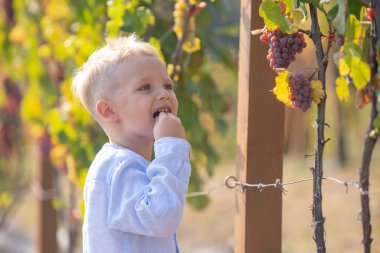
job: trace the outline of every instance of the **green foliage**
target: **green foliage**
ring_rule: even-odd
[[[344,53],[344,57],[340,60],[339,65],[339,72],[341,76],[348,76],[352,79],[355,86],[358,90],[363,89],[367,84],[370,79],[370,69],[368,64],[362,59],[361,55],[361,51],[360,47],[352,42],[346,42],[342,49]]]
[[[104,33],[108,37],[122,36],[133,32],[153,44],[165,62],[170,63],[177,41],[171,29],[173,25],[172,13],[173,1],[160,1],[160,6],[171,6],[156,13],[151,0],[137,0],[127,1],[115,0],[106,2],[98,0],[70,1],[66,0],[54,0],[42,2],[16,0],[14,4],[14,14],[15,20],[11,23],[7,23],[4,15],[0,15],[0,45],[5,57],[0,64],[5,70],[0,75],[11,78],[23,91],[23,98],[21,104],[21,114],[23,123],[30,131],[30,138],[37,139],[49,132],[53,146],[50,156],[54,165],[67,174],[68,178],[80,188],[84,186],[84,181],[87,170],[96,153],[107,140],[100,128],[71,93],[72,72],[83,64],[94,50],[104,44]],[[202,70],[206,50],[217,58],[222,59],[227,66],[236,69],[236,64],[232,63],[230,54],[219,40],[221,36],[237,36],[238,28],[231,26],[232,30],[226,31],[219,30],[212,39],[203,44],[203,49],[195,54],[184,54],[183,72],[178,83],[177,94],[180,105],[179,115],[187,131],[187,136],[192,145],[194,154],[192,159],[193,169],[189,191],[201,191],[203,171],[211,175],[218,156],[210,143],[208,133],[217,131],[223,133],[226,127],[222,112],[225,107],[225,100],[213,80],[207,72]],[[196,17],[202,39],[209,37],[210,28],[212,17],[210,12],[203,10]],[[204,207],[209,200],[205,197],[192,199],[190,203],[199,208]],[[0,91],[0,107],[5,103],[4,95]],[[219,3],[210,4],[208,8],[221,8]]]

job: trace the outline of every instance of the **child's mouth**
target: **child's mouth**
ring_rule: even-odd
[[[161,112],[170,113],[171,113],[170,109],[166,108],[161,108],[157,110],[153,113],[153,118],[156,119],[159,115]]]

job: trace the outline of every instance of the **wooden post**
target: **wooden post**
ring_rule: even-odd
[[[260,42],[258,36],[252,37],[251,30],[264,27],[263,22],[258,13],[261,1],[251,0],[241,0],[240,34],[239,71],[238,106],[236,163],[237,171],[237,177],[240,182],[257,183],[275,183],[276,179],[282,180],[282,170],[284,127],[284,106],[276,100],[274,95],[270,92],[274,87],[275,74],[270,68],[266,56],[268,48],[265,44]],[[235,226],[235,253],[281,253],[282,204],[282,192],[271,187],[260,192],[256,189],[246,188],[244,192],[237,192]]]
[[[36,182],[41,187],[37,201],[37,224],[36,247],[36,253],[58,253],[58,248],[56,236],[57,228],[57,214],[55,209],[53,208],[52,203],[53,176],[52,165],[49,158],[50,142],[49,136],[47,134],[37,141],[36,149],[37,153],[35,157],[37,161],[36,176]]]

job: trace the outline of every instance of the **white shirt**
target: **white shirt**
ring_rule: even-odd
[[[83,229],[83,253],[170,253],[179,252],[175,234],[181,221],[182,217],[191,169],[189,158],[191,149],[190,145],[186,140],[170,137],[164,137],[155,142],[155,158],[151,163],[138,154],[115,144],[106,143],[96,156],[88,172],[84,189],[85,211]]]

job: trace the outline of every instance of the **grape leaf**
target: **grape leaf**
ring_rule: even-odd
[[[338,11],[335,17],[332,22],[333,26],[336,28],[338,33],[343,35],[344,33],[345,35],[346,27],[345,17],[346,9],[345,0],[338,0]]]
[[[259,12],[260,17],[262,17],[266,26],[269,30],[274,30],[278,28],[279,27],[282,32],[288,33],[292,33],[292,28],[290,23],[281,12],[281,9],[277,3],[273,0],[263,0],[262,4],[260,5]]]
[[[319,104],[324,96],[323,84],[322,83],[320,80],[313,80],[312,82],[311,80],[312,96],[314,103]]]
[[[350,57],[344,57],[346,58],[342,58],[339,62],[339,72],[341,76],[345,76],[349,74],[350,72],[350,67],[348,61],[350,61]]]
[[[338,77],[335,82],[336,84],[336,92],[339,100],[341,100],[348,101],[350,96],[349,93],[349,85],[347,81],[346,82],[346,78],[341,76],[342,77]]]
[[[349,0],[348,3],[348,12],[356,16],[357,19],[360,19],[360,15],[362,7],[367,7],[366,4],[359,0]]]
[[[353,80],[355,87],[359,90],[363,89],[366,86],[370,79],[370,68],[368,64],[359,57],[356,56],[352,58],[351,65],[351,69],[350,76]]]
[[[295,0],[282,0],[282,2],[286,5],[286,9],[285,11],[288,15],[289,13],[292,18],[293,14],[293,8]]]
[[[291,102],[289,95],[289,90],[288,75],[288,71],[281,71],[275,79],[276,85],[274,89],[273,88],[273,93],[279,101],[283,102],[286,105],[290,107],[294,108],[294,107]]]
[[[298,8],[293,11],[293,22],[295,25],[299,25],[304,23],[306,21],[307,17],[303,11],[299,8]],[[307,15],[307,12],[306,13]]]
[[[334,5],[327,13],[327,17],[330,21],[334,20],[334,19],[337,15],[338,14],[339,6],[338,4]]]
[[[350,41],[347,41],[344,45],[342,49],[343,53],[347,56],[361,56],[361,50],[359,46]]]
[[[316,6],[319,6],[320,1],[318,0],[298,0],[299,3],[303,2],[301,3],[307,3],[312,4]]]
[[[345,33],[344,33],[346,38],[353,41],[353,43],[358,45],[360,46],[362,41],[363,41],[365,35],[365,31],[367,30],[369,26],[362,23],[355,17],[355,15],[350,14],[348,17],[347,21],[347,25]]]

